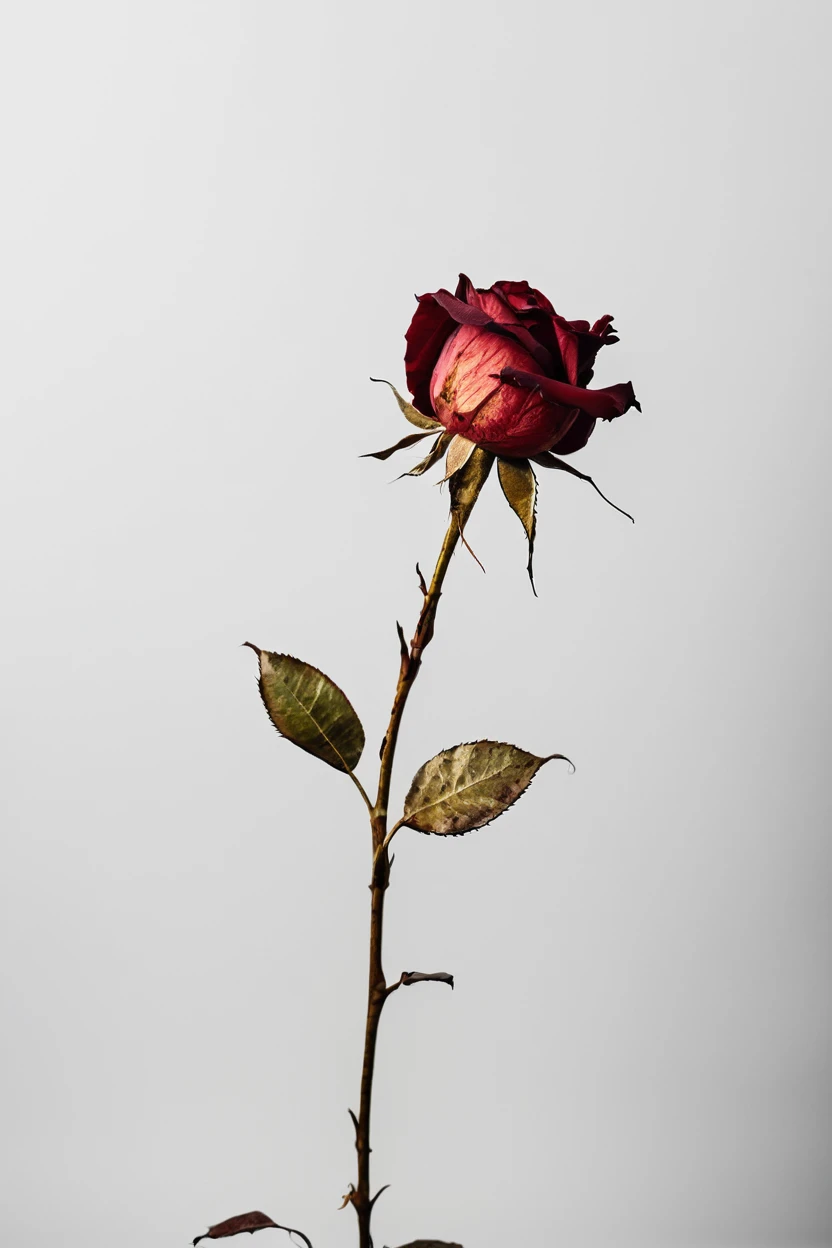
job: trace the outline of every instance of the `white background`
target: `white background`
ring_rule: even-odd
[[[490,0],[330,3],[80,1],[7,5],[2,22],[3,663],[3,1235],[15,1247],[186,1244],[208,1224],[254,1207],[304,1229],[318,1248],[353,1245],[355,1217],[336,1208],[356,1168],[347,1107],[357,1107],[366,973],[369,849],[364,809],[348,780],[277,738],[258,703],[250,641],[312,660],[345,687],[367,725],[367,787],[397,674],[396,617],[411,631],[419,604],[413,564],[433,565],[448,502],[428,479],[389,483],[419,452],[383,464],[358,458],[408,431],[389,394],[370,375],[403,382],[403,335],[420,292],[453,285],[461,268],[479,285],[527,277],[570,319],[614,312],[622,343],[600,355],[597,385],[632,379],[644,408],[600,429],[574,461],[638,519],[634,528],[580,483],[553,473],[541,480],[536,601],[528,590],[522,532],[492,482],[468,530],[487,575],[464,552],[454,559],[432,646],[407,714],[394,786],[398,802],[416,766],[443,746],[485,735],[574,758],[577,774],[551,763],[516,809],[488,829],[450,842],[401,833],[388,903],[387,969],[452,970],[456,992],[430,984],[392,997],[382,1025],[374,1145],[378,1246],[433,1234],[475,1248],[509,1245],[819,1244],[830,1241],[829,736],[828,140],[830,7],[824,3],[494,3]]]

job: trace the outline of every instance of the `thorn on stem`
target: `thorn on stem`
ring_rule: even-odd
[[[370,1209],[372,1210],[376,1202],[383,1192],[389,1188],[391,1184],[386,1184],[379,1189],[379,1190],[371,1200],[370,1203]]]
[[[428,593],[428,589],[423,575],[418,562],[416,564],[416,571],[420,589],[424,597],[427,597]]]
[[[401,656],[403,660],[408,660],[410,656],[409,648],[406,642],[405,636],[401,624],[396,620],[396,626],[399,639]]]

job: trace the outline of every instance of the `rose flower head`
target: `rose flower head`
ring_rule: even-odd
[[[499,479],[509,502],[524,524],[529,542],[529,572],[532,576],[536,479],[529,461],[595,482],[559,458],[584,448],[599,419],[610,421],[633,407],[641,411],[630,382],[589,390],[598,350],[617,341],[609,314],[594,322],[568,320],[556,313],[547,297],[524,281],[499,281],[487,290],[477,288],[462,274],[454,295],[444,289],[417,297],[419,304],[406,334],[405,368],[412,405],[395,393],[404,415],[421,429],[375,457],[382,458],[431,434],[439,434],[428,456],[406,475],[421,475],[447,452],[446,480],[461,470],[477,447],[499,459]]]

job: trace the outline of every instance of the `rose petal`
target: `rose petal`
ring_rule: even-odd
[[[501,381],[528,389],[538,389],[543,396],[551,401],[571,408],[575,407],[593,417],[608,420],[616,418],[633,406],[641,410],[635,397],[631,381],[595,390],[590,390],[511,367],[501,369]]]
[[[448,337],[455,330],[455,322],[441,306],[436,303],[432,294],[417,296],[418,306],[405,336],[407,344],[405,356],[405,367],[408,387],[414,399],[414,405],[426,415],[433,415],[429,383],[437,359]]]
[[[539,291],[531,287],[527,281],[498,281],[494,287],[510,304],[516,311],[533,311],[542,310],[550,315],[554,315],[554,309],[548,299]]]
[[[553,371],[553,362],[551,354],[517,318],[511,307],[492,290],[482,291],[474,289],[466,277],[466,291],[469,302],[465,303],[443,289],[435,293],[434,298],[461,326],[482,328],[514,337],[546,373]]]
[[[433,294],[433,298],[439,306],[445,310],[458,324],[483,328],[488,325],[493,318],[486,312],[462,301],[443,288]]]
[[[596,425],[596,419],[583,412],[579,412],[573,424],[564,434],[550,449],[560,455],[571,454],[583,448],[587,443]]]
[[[437,361],[430,384],[430,397],[438,419],[447,427],[464,434],[471,418],[490,395],[500,388],[499,377],[500,371],[510,366],[522,372],[533,365],[532,357],[510,336],[487,331],[471,326],[459,326],[447,341]]]

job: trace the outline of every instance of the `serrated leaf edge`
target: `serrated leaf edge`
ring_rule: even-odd
[[[260,666],[260,677],[258,681],[259,692],[270,722],[281,737],[321,761],[327,762],[306,746],[295,741],[280,730],[274,722],[266,700],[263,687],[262,656],[272,654],[279,658],[288,658],[303,665],[320,676],[340,693],[355,716],[361,730],[362,738],[361,750],[355,764],[357,766],[366,743],[366,734],[360,718],[353,705],[341,687],[320,669],[294,655],[263,650],[248,641],[244,645],[252,649],[257,653]],[[325,732],[292,691],[286,687],[298,705],[310,719],[330,747],[341,761],[345,773],[352,774],[355,768],[348,766],[341,753]]]
[[[528,783],[509,803],[489,819],[475,827],[457,832],[429,832],[414,826],[407,821],[407,816],[403,815],[397,827],[406,827],[423,835],[443,838],[464,836],[488,826],[518,802],[530,788],[545,763],[557,760],[566,761],[572,769],[573,774],[576,769],[574,763],[565,755],[556,753],[546,756],[531,756],[539,759],[539,763]],[[479,745],[483,744],[508,746],[527,755],[532,753],[510,742],[496,742],[489,739],[482,739],[474,741],[459,742],[454,746],[446,747],[426,761],[423,767],[439,755],[466,745]],[[404,799],[406,805],[410,790]],[[439,802],[433,802],[430,806],[437,806]],[[417,769],[417,775],[422,768]],[[420,809],[430,809],[426,806]]]

